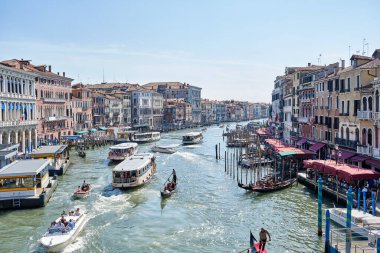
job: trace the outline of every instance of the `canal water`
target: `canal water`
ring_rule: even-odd
[[[226,149],[221,136],[224,129],[211,125],[204,134],[204,141],[201,145],[179,146],[176,154],[156,154],[158,169],[152,181],[147,185],[136,190],[122,191],[111,188],[111,172],[114,165],[107,160],[108,146],[88,151],[85,158],[78,157],[73,151],[71,155],[72,165],[60,180],[56,191],[46,207],[37,209],[0,212],[0,252],[44,252],[37,240],[46,232],[51,221],[58,217],[63,210],[67,211],[79,207],[86,210],[90,218],[85,228],[74,243],[67,247],[63,252],[238,252],[249,246],[249,233],[251,229],[256,239],[261,226],[271,232],[272,240],[267,246],[268,252],[323,252],[323,240],[317,236],[317,200],[313,192],[301,185],[278,192],[265,194],[248,193],[238,187],[236,181],[224,173],[224,160],[215,161],[215,144],[221,143],[223,157]],[[178,178],[178,191],[170,199],[162,200],[160,196],[160,190],[173,169],[176,169]],[[72,191],[84,181],[95,185],[94,192],[85,200],[72,200]],[[191,130],[182,130],[163,134],[159,144],[181,144],[182,135]],[[152,144],[140,145],[140,151],[150,151]],[[324,208],[331,206],[330,202],[324,201]]]

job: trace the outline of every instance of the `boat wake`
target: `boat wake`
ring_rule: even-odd
[[[173,155],[178,155],[182,157],[187,160],[194,160],[198,158],[198,155],[195,154],[190,152],[181,152],[179,151],[177,152]]]

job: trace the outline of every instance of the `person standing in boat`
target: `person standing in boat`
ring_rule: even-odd
[[[175,169],[174,168],[172,173],[173,175],[173,181],[176,185],[177,178]]]
[[[269,237],[269,241],[271,241],[271,237],[268,231],[263,228],[261,228],[261,230],[259,234],[260,241],[260,245],[259,252],[264,252],[265,248],[265,246],[267,239],[267,234]]]

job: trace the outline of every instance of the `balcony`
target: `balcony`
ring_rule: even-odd
[[[8,121],[0,122],[0,127],[5,127],[18,126],[35,125],[37,124],[37,120],[29,120],[23,121],[17,120],[15,121]]]
[[[373,112],[373,116],[372,114],[374,120],[380,120],[380,112]]]
[[[372,146],[369,146],[357,145],[357,153],[365,155],[372,156],[373,150]]]
[[[299,133],[292,131],[290,131],[290,136],[297,137],[299,136]]]
[[[65,103],[66,101],[66,99],[62,98],[43,98],[44,103],[45,102],[54,103]]]
[[[335,144],[337,144],[341,146],[356,150],[357,148],[357,141],[349,140],[348,140],[341,138],[336,137],[335,140]]]
[[[374,158],[380,159],[380,148],[373,148],[372,150],[372,154]]]
[[[357,118],[363,120],[367,120],[372,119],[372,113],[373,115],[372,111],[357,111]]]
[[[302,98],[301,101],[303,103],[310,103],[311,101],[311,99],[309,98]]]
[[[308,117],[298,117],[298,122],[301,123],[308,123],[310,120],[310,118]]]
[[[67,117],[47,117],[49,118],[45,119],[46,122],[50,122],[59,121],[67,120],[69,118]]]

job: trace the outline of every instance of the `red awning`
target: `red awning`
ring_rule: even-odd
[[[305,160],[303,165],[307,168],[310,168],[318,170],[322,173],[331,175],[336,176],[340,179],[350,183],[355,180],[359,180],[380,179],[380,173],[373,170],[360,168],[356,166],[347,164],[341,163],[336,164],[336,162],[332,160]],[[380,166],[380,161],[373,160],[379,163]]]
[[[307,142],[307,139],[304,139],[304,138],[300,140],[295,144],[297,145],[301,145]]]
[[[352,162],[362,162],[366,160],[370,159],[370,157],[359,155],[355,155],[357,156],[353,156],[351,159]]]
[[[314,152],[317,152],[327,144],[324,143],[317,143],[313,145],[308,149]]]
[[[341,152],[341,153],[339,157],[339,159],[345,160],[356,155],[355,154],[354,152],[351,152],[343,150],[339,150],[338,153]]]
[[[380,161],[378,160],[373,159],[369,159],[365,161],[366,164],[372,166],[373,166],[380,169]]]

